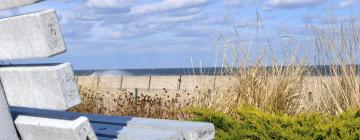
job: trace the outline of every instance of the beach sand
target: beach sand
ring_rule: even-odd
[[[81,93],[83,97],[83,103],[82,108],[89,108],[80,110],[86,113],[98,113],[112,115],[130,115],[146,117],[181,119],[183,117],[173,116],[158,116],[155,114],[176,114],[175,110],[196,106],[211,106],[218,103],[226,106],[225,102],[232,102],[237,95],[236,90],[237,79],[232,76],[208,76],[204,75],[200,76],[181,76],[181,81],[179,76],[150,76],[118,76],[77,76],[78,83],[81,88]],[[301,104],[300,108],[309,109],[313,107],[318,107],[322,105],[322,101],[329,100],[332,96],[325,86],[336,86],[341,83],[334,83],[336,77],[328,76],[323,77],[315,76],[305,76],[303,82],[299,85],[288,85],[295,87],[300,90],[289,91],[292,92],[298,92],[292,95],[300,95],[301,99]],[[160,110],[168,113],[157,113],[153,110]],[[95,105],[91,102],[97,102]],[[135,110],[131,109],[138,108]],[[144,114],[144,112],[149,112]]]

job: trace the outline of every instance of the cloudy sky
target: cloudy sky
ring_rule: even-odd
[[[241,42],[250,43],[258,31],[264,36],[257,41],[265,43],[270,39],[273,49],[281,55],[284,46],[292,41],[282,39],[288,36],[296,39],[292,45],[304,50],[311,45],[306,27],[309,23],[320,27],[328,22],[328,14],[340,20],[344,19],[359,7],[360,0],[231,0],[48,0],[37,4],[17,9],[0,12],[0,17],[4,17],[48,9],[57,9],[62,30],[68,49],[67,53],[55,57],[48,60],[32,60],[36,62],[71,62],[76,69],[104,69],[127,68],[161,68],[210,66],[219,65],[217,56],[218,50],[217,43],[225,38],[232,42],[241,37]],[[260,21],[261,29],[257,28]]]

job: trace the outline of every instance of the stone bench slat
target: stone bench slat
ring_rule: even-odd
[[[129,121],[134,117],[124,116],[107,116],[91,114],[78,113],[70,112],[56,111],[52,110],[38,109],[33,108],[19,107],[11,106],[10,109],[12,116],[15,117],[18,115],[25,115],[43,117],[55,118],[59,119],[72,120],[77,118],[78,117],[82,116],[86,116],[92,124],[93,123],[111,124],[114,125],[126,125],[128,121]]]
[[[0,0],[0,11],[3,10],[7,10],[12,8],[16,8],[32,4],[37,3],[45,0]]]
[[[144,128],[137,128],[129,127],[121,125],[101,124],[102,123],[92,123],[93,128],[97,131],[96,132],[97,136],[111,138],[109,139],[128,140],[145,140],[143,139],[150,140],[159,140],[157,139],[166,140],[183,140],[183,136],[179,132],[173,131],[163,130]]]
[[[31,58],[45,58],[59,54],[65,52],[66,50],[65,44],[63,39],[55,10],[48,10],[22,15],[0,19],[0,60],[30,59]]]
[[[90,124],[88,119],[85,117],[80,117],[75,120],[69,121],[71,120],[66,120],[54,119],[21,115],[16,118],[15,123],[20,136],[22,140],[98,140]]]
[[[141,118],[134,118],[130,121],[128,121],[126,125],[129,127],[144,128],[150,128],[162,130],[166,130],[177,131],[183,134],[184,138],[187,140],[204,140],[213,139],[215,133],[214,126],[213,124],[200,122],[196,122],[196,123],[188,121],[165,120],[158,119],[142,118]]]
[[[18,115],[25,115],[43,117],[62,119],[72,119],[76,118],[80,116],[86,116],[89,120],[93,127],[96,134],[99,136],[99,134],[109,134],[109,132],[102,133],[102,132],[97,130],[98,126],[95,124],[101,124],[106,125],[113,128],[113,125],[119,125],[120,128],[126,126],[132,128],[153,129],[169,131],[175,131],[181,133],[186,140],[204,139],[214,139],[215,130],[213,124],[207,123],[194,122],[182,121],[164,120],[158,119],[149,119],[133,117],[121,116],[116,117],[114,116],[108,116],[88,114],[68,112],[56,111],[36,109],[19,107],[9,107],[14,119]]]
[[[0,126],[1,124],[0,131],[0,140],[4,139],[11,140],[18,140],[17,133],[13,122],[12,119],[8,106],[4,91],[3,90],[2,85],[0,80]]]
[[[126,127],[125,125],[113,124],[106,123],[104,124],[101,123],[97,120],[94,121],[99,123],[91,123],[92,126],[99,140],[107,140],[111,139],[111,140],[115,139],[124,140],[136,140],[149,139],[147,140],[157,139],[168,140],[166,139],[173,140],[182,140],[183,136],[179,132],[166,130],[151,129],[145,128],[138,128]],[[80,115],[80,116],[84,116],[85,114],[82,115],[78,113],[71,113],[67,114],[68,112],[64,115],[66,113],[57,112],[62,114],[62,116],[58,117],[60,116],[55,117],[56,119],[65,118],[65,120],[71,120],[76,117]],[[17,114],[20,112],[13,111],[14,118],[15,117],[20,116],[25,114],[27,115],[31,114],[29,112],[20,114]],[[101,116],[103,118],[99,120],[105,119],[110,116]],[[39,117],[44,115],[42,115],[37,114],[33,115]],[[55,112],[51,112],[51,114],[56,115],[58,115],[53,113]],[[54,117],[45,116],[48,118],[52,118]],[[19,109],[19,108],[15,107],[16,109],[12,108],[15,110]],[[20,110],[25,109],[21,107]],[[96,116],[90,115],[94,118]],[[97,116],[99,117],[99,115],[95,115]]]
[[[77,84],[73,72],[72,67],[70,63],[64,63],[62,64],[34,65],[13,65],[0,67],[0,76],[7,99],[10,106],[16,106],[36,108],[42,109],[61,110],[66,110],[74,106],[79,104],[81,101]]]
[[[125,127],[119,131],[117,136],[117,140],[184,140],[184,138],[182,134],[176,131],[164,130],[155,129],[139,128],[129,127]]]

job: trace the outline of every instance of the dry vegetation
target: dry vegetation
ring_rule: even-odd
[[[270,45],[268,44],[263,46],[264,50],[262,55],[250,56],[248,49],[258,45],[257,43],[246,46],[242,44],[233,44],[229,43],[226,37],[222,38],[220,45],[224,50],[221,56],[224,58],[224,65],[226,68],[222,75],[212,75],[211,77],[216,80],[212,82],[204,81],[198,81],[198,88],[187,91],[162,89],[149,91],[145,90],[138,91],[138,98],[135,98],[135,91],[116,89],[98,89],[89,87],[81,86],[82,104],[73,110],[82,112],[107,114],[116,115],[126,115],[146,117],[163,118],[182,119],[190,117],[182,110],[189,107],[195,107],[208,108],[228,114],[231,114],[241,106],[245,104],[252,106],[260,110],[270,112],[282,112],[288,114],[297,114],[307,112],[319,112],[329,114],[337,114],[351,108],[358,108],[360,104],[360,79],[356,65],[359,64],[359,31],[357,18],[351,17],[350,22],[330,23],[327,27],[321,28],[316,28],[310,24],[308,27],[314,38],[315,49],[308,55],[297,55],[297,50],[290,50],[291,57],[275,58]],[[329,71],[325,73],[320,69],[315,68],[310,66],[321,64],[330,65]],[[223,80],[225,76],[228,80]],[[230,62],[228,57],[232,58]]]
[[[184,119],[187,115],[183,113],[179,113],[183,108],[193,106],[195,102],[195,97],[190,97],[190,93],[185,90],[177,91],[172,91],[172,95],[170,96],[167,89],[157,90],[138,90],[137,93],[135,89],[108,89],[104,90],[87,88],[87,87],[80,86],[82,98],[82,104],[71,111],[100,114],[114,115],[131,116],[137,116],[153,118]],[[182,96],[181,98],[180,93]]]

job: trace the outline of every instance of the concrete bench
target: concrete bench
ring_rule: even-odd
[[[152,130],[157,130],[158,132],[163,134],[172,132],[172,133],[176,132],[178,136],[181,135],[181,138],[187,140],[205,140],[214,139],[215,130],[214,129],[214,125],[210,123],[195,122],[170,120],[154,119],[142,118],[126,116],[108,116],[67,112],[48,110],[30,108],[18,107],[10,107],[11,113],[14,119],[15,118],[20,115],[21,115],[50,118],[54,119],[73,120],[77,118],[82,116],[86,116],[89,120],[96,134],[100,138],[108,138],[112,139],[117,138],[118,135],[122,136],[127,134],[131,136],[129,131],[132,130],[136,131],[141,130],[145,132]],[[141,138],[141,134],[136,136]],[[126,130],[122,134],[122,130]]]
[[[6,66],[0,67],[0,76],[7,99],[10,106],[16,106],[29,107],[43,109],[62,110],[66,110],[76,105],[80,104],[81,100],[80,98],[78,89],[71,65],[70,63],[64,63],[62,64],[52,64],[30,65],[16,65]]]
[[[24,140],[55,140],[53,139],[62,140],[98,140],[87,118],[85,117],[80,117],[74,120],[65,120],[46,118],[29,116],[25,116],[21,115],[16,117],[15,124],[20,136]]]
[[[6,138],[10,140],[18,140],[17,133],[12,120],[5,95],[4,91],[3,90],[1,82],[0,83],[0,125],[1,123],[0,132],[0,139],[2,139]]]
[[[120,116],[108,116],[66,112],[66,110],[76,105],[80,104],[81,100],[70,62],[61,64],[46,64],[0,65],[0,140],[80,140],[141,140],[145,139],[150,140],[203,140],[214,139],[215,130],[213,124],[207,123],[143,118]],[[33,58],[47,58],[65,52],[66,48],[60,29],[56,13],[53,9],[28,14],[0,19],[0,60],[32,59]],[[43,0],[0,0],[0,11],[36,3]]]
[[[45,10],[47,11],[42,11],[24,15],[6,18],[0,19],[0,60],[28,59],[33,58],[44,58],[56,55],[65,52],[66,49],[65,46],[58,22],[57,16],[54,10]]]

